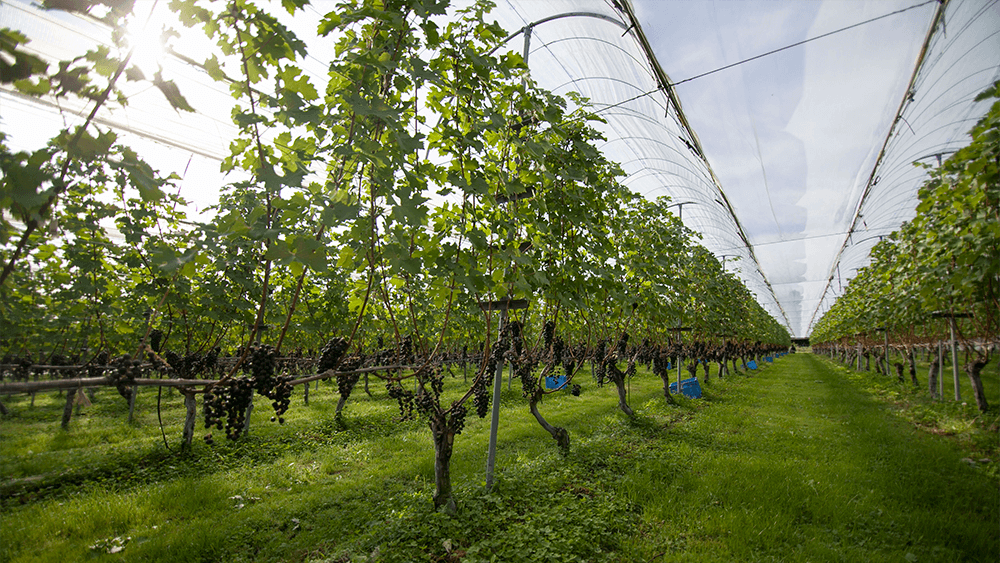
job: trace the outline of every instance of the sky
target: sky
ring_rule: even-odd
[[[528,61],[534,80],[557,93],[581,92],[606,119],[604,152],[624,166],[626,186],[648,197],[671,196],[686,225],[702,234],[702,243],[745,281],[762,305],[796,336],[805,336],[865,260],[872,245],[913,215],[916,190],[923,176],[911,162],[960,147],[985,105],[972,102],[974,95],[1000,77],[1000,0],[952,0],[932,40],[910,97],[906,92],[938,4],[907,0],[632,0],[634,11],[655,59],[673,86],[680,108],[658,86],[656,72],[625,16],[610,0],[496,0],[495,18],[510,32],[553,15],[576,14],[533,26]],[[224,88],[208,81],[181,61],[164,59],[164,74],[175,79],[199,113],[191,115],[174,112],[148,84],[130,93],[130,107],[100,114],[101,124],[114,126],[156,166],[182,174],[181,191],[198,211],[214,202],[213,189],[227,180],[217,167],[235,130],[227,120],[231,103]],[[0,25],[24,29],[40,52],[60,56],[98,33],[77,16],[33,10],[28,0],[11,0],[0,3]],[[40,104],[0,91],[0,127],[15,134],[17,148],[38,147],[84,109]],[[901,13],[692,80],[685,79],[905,8]],[[290,25],[307,40],[319,17],[336,3],[323,0],[314,2]],[[323,73],[322,49],[304,63],[313,73]],[[195,58],[204,50],[191,41],[177,48]],[[522,52],[524,32],[510,40],[510,48]],[[702,147],[703,159],[688,144]]]

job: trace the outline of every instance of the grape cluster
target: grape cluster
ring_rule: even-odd
[[[293,378],[285,373],[276,377],[276,381],[275,385],[266,396],[272,401],[272,407],[275,412],[275,416],[271,418],[272,423],[276,420],[281,424],[285,423],[282,416],[290,406],[290,399],[293,389],[291,382]]]
[[[523,344],[522,331],[522,324],[517,321],[510,321],[504,328],[504,330],[507,334],[507,347],[513,351],[514,356],[521,356]]]
[[[271,390],[275,387],[276,381],[274,376],[276,369],[276,361],[277,353],[274,347],[267,345],[262,345],[251,350],[249,361],[252,376],[253,386],[261,395],[269,396]]]
[[[485,384],[479,389],[474,389],[473,404],[476,409],[476,413],[479,418],[484,418],[487,414],[490,408],[491,400],[489,395],[485,390]]]
[[[555,329],[555,322],[550,320],[544,323],[543,328],[543,333],[544,349],[549,350],[553,345]]]
[[[606,358],[606,340],[600,340],[596,348],[594,357],[596,361],[594,363],[594,373],[592,374],[596,382],[598,387],[603,387],[604,382],[606,375]]]
[[[334,337],[329,340],[321,350],[317,368],[320,373],[324,372],[330,369],[334,369],[338,364],[341,358],[348,348],[348,344],[347,340],[341,337]]]
[[[126,354],[118,359],[115,363],[116,369],[110,372],[110,378],[113,385],[115,385],[121,396],[127,399],[131,397],[131,387],[134,383],[136,378],[141,376],[142,372],[141,367],[141,362],[137,359],[133,359],[130,355]]]
[[[627,346],[629,338],[629,334],[625,331],[621,336],[616,345],[616,350],[620,357],[623,357],[627,355]]]
[[[107,351],[102,351],[95,357],[87,369],[89,377],[99,377],[103,375],[105,370],[102,369],[102,366],[107,366],[110,355]]]
[[[637,371],[635,359],[631,359],[628,363],[627,369],[625,373],[625,377],[629,379],[633,378],[636,374]]]
[[[615,359],[608,359],[605,363],[603,371],[606,375],[607,379],[611,381],[617,385],[620,382],[624,381],[625,374],[618,368]]]
[[[538,378],[534,376],[532,363],[526,358],[522,356],[515,369],[515,375],[521,380],[522,386],[522,395],[525,397],[532,397],[538,388]]]
[[[150,346],[154,352],[159,353],[161,350],[161,345],[163,340],[164,334],[161,329],[152,329],[149,334],[149,342]]]
[[[467,414],[467,409],[461,404],[453,403],[453,404],[450,410],[450,416],[448,419],[448,427],[456,434],[460,434],[464,428],[465,419]]]
[[[31,370],[32,362],[30,354],[20,358],[15,362],[7,362],[10,363],[16,363],[18,364],[14,371],[14,381],[26,381],[29,379]]]
[[[338,392],[344,400],[348,399],[352,391],[359,379],[360,374],[356,373],[342,373],[337,375]]]
[[[427,415],[433,415],[438,409],[438,401],[434,395],[425,391],[420,391],[417,395],[415,400],[417,411],[422,414]]]
[[[432,392],[437,399],[443,391],[444,379],[443,370],[440,368],[435,368],[430,371],[428,377]]]
[[[251,402],[255,386],[249,377],[240,377],[231,381],[228,386],[216,389],[206,394],[204,398],[204,404],[205,428],[215,427],[219,430],[225,428],[228,439],[235,440],[242,433],[245,423],[247,410]]]
[[[406,336],[401,343],[400,354],[396,361],[403,363],[411,363],[414,361],[413,350],[413,342],[411,336]]]
[[[205,355],[202,367],[203,371],[214,371],[218,365],[218,359],[221,352],[221,347],[216,346]]]
[[[411,391],[403,389],[401,385],[397,382],[387,382],[386,387],[389,397],[396,400],[400,408],[401,420],[413,419],[414,397]]]

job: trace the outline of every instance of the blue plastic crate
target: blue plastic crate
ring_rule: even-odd
[[[567,375],[562,375],[557,377],[546,377],[546,389],[556,389],[561,387],[566,384]]]
[[[755,360],[751,360],[746,364],[748,368],[752,370],[756,370],[758,368],[757,364]]]
[[[773,364],[774,358],[773,356],[766,356],[765,359],[768,362]]]
[[[690,378],[681,381],[681,393],[690,398],[701,398],[702,394],[700,384],[697,378]],[[670,384],[670,389],[671,393],[677,393],[677,383],[675,382]]]

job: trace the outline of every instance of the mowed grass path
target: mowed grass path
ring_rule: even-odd
[[[252,435],[233,444],[220,439],[212,448],[199,441],[189,454],[166,453],[148,396],[139,423],[124,423],[124,403],[111,389],[65,433],[57,429],[62,400],[39,397],[35,408],[24,397],[7,403],[19,413],[0,424],[0,460],[4,479],[60,474],[37,489],[6,499],[0,512],[0,561],[289,561],[314,563],[392,561],[696,561],[788,561],[937,562],[1000,560],[1000,482],[987,471],[961,461],[967,454],[953,438],[931,434],[906,421],[890,403],[861,388],[859,376],[812,354],[794,354],[744,376],[704,381],[705,399],[665,403],[660,381],[642,369],[629,388],[635,420],[617,411],[613,388],[596,389],[588,374],[581,377],[583,395],[558,394],[545,399],[541,409],[550,422],[567,427],[574,442],[565,458],[528,412],[517,386],[504,393],[496,488],[486,493],[482,480],[489,421],[471,418],[457,442],[452,468],[461,514],[455,517],[432,511],[433,461],[429,433],[422,422],[397,423],[398,410],[378,384],[371,399],[359,389],[351,396],[343,428],[332,420],[335,385],[323,385],[305,407],[297,393],[285,425],[268,424],[269,407],[255,409]],[[176,441],[182,408],[176,394],[163,398],[169,440]],[[447,381],[446,395],[461,392],[460,379]],[[110,553],[115,538],[123,538],[120,553]]]
[[[712,406],[686,423],[672,427],[663,447],[676,453],[677,466],[666,472],[661,459],[636,468],[622,480],[638,492],[659,491],[655,498],[642,498],[647,517],[656,517],[680,533],[678,547],[690,548],[663,560],[688,561],[692,550],[702,552],[701,560],[844,561],[1000,561],[1000,483],[961,461],[962,454],[953,441],[923,432],[901,419],[889,405],[858,389],[842,368],[811,354],[790,355],[713,401]]]

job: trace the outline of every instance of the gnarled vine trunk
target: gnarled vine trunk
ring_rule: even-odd
[[[672,404],[674,401],[670,392],[670,372],[668,371],[661,374],[661,379],[663,383],[663,388],[664,396],[668,403]]]
[[[541,426],[556,440],[561,452],[565,455],[569,453],[570,445],[570,437],[568,431],[561,427],[554,426],[548,423],[538,410],[537,405],[543,393],[539,387],[532,396],[529,402],[530,411]]]
[[[916,376],[916,369],[914,353],[912,345],[907,348],[908,369],[912,384],[916,387],[919,387],[919,383]]]
[[[435,493],[433,498],[436,509],[443,509],[450,514],[457,514],[457,505],[453,496],[450,472],[450,461],[453,451],[455,432],[449,428],[443,415],[435,415],[430,418],[430,423],[435,449]]]
[[[988,408],[987,400],[985,394],[980,374],[982,369],[988,361],[982,358],[978,358],[970,363],[966,364],[965,369],[971,382],[978,409],[984,413]]]
[[[615,384],[619,398],[619,408],[630,417],[635,417],[634,412],[627,403],[627,391],[625,386],[624,373],[620,371],[613,362],[609,362],[605,368],[609,379]],[[669,392],[669,384],[665,381],[665,389]]]

